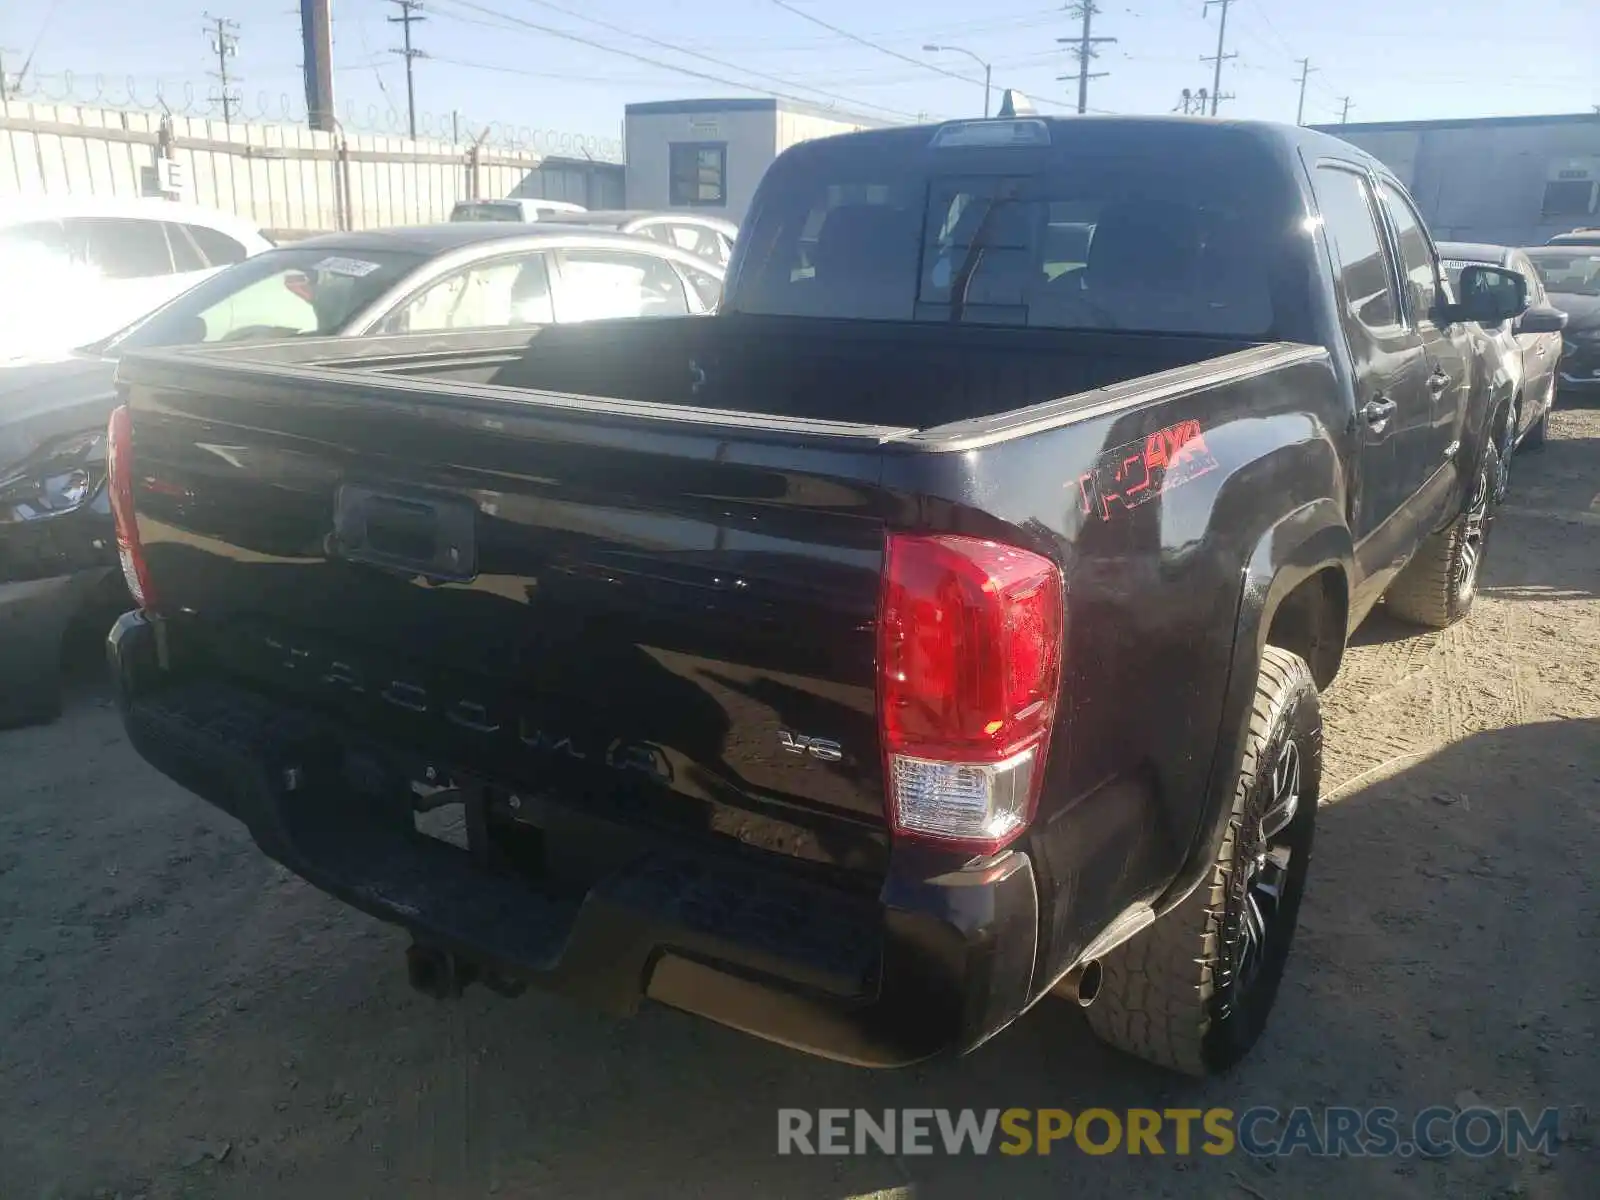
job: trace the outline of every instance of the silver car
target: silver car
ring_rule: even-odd
[[[1509,468],[1514,452],[1522,445],[1532,450],[1544,444],[1549,416],[1555,398],[1565,316],[1551,305],[1538,273],[1523,250],[1503,246],[1473,243],[1443,242],[1437,246],[1452,289],[1459,294],[1461,271],[1468,265],[1480,264],[1516,270],[1527,279],[1529,306],[1520,318],[1485,330],[1498,344],[1502,363],[1515,382],[1514,393],[1516,399],[1501,439],[1501,499],[1509,483]]]

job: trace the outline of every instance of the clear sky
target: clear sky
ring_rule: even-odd
[[[448,129],[452,110],[467,128],[491,122],[617,138],[626,102],[776,93],[871,114],[948,117],[981,111],[980,70],[965,54],[924,52],[927,42],[957,46],[992,64],[996,87],[1017,86],[1050,112],[1075,99],[1074,61],[1056,39],[1077,34],[1078,22],[1055,0],[727,0],[425,0],[425,22],[414,26],[415,44],[431,57],[416,63],[417,106],[425,127]],[[1224,90],[1223,114],[1293,121],[1300,57],[1311,58],[1306,121],[1334,121],[1348,95],[1351,121],[1590,111],[1600,100],[1600,0],[1235,0],[1229,11]],[[154,96],[158,80],[168,95],[205,104],[215,63],[203,28],[203,11],[238,22],[237,74],[247,110],[303,110],[298,0],[7,0],[0,7],[0,50],[9,76],[31,57],[25,91],[81,99]],[[1118,39],[1102,47],[1089,97],[1091,108],[1120,112],[1169,112],[1184,88],[1209,87],[1219,8],[1202,17],[1202,0],[1100,0],[1093,32]],[[405,78],[392,1],[333,0],[337,106],[349,125],[404,124]],[[894,54],[827,30],[822,21]]]

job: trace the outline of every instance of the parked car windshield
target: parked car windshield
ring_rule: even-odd
[[[1547,292],[1573,295],[1600,296],[1600,246],[1593,249],[1536,248],[1525,251],[1538,272]]]
[[[283,339],[304,336],[326,336],[342,332],[350,319],[427,260],[424,255],[391,251],[353,250],[343,253],[323,248],[293,247],[270,250],[214,275],[124,331],[84,350],[113,358],[128,350],[229,341]]]
[[[1285,274],[1277,269],[1305,232],[1267,154],[1251,138],[1221,129],[1201,139],[1160,128],[1050,125],[1051,146],[931,147],[927,131],[869,140],[806,144],[771,166],[756,211],[741,232],[747,254],[733,307],[748,312],[870,320],[944,321],[1260,337],[1273,329],[1282,307],[1274,298]]]

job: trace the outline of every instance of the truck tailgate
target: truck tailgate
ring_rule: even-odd
[[[241,375],[196,356],[179,370],[151,361],[133,368],[135,503],[152,584],[179,660],[185,655],[415,753],[418,784],[467,770],[534,798],[543,794],[701,837],[805,859],[866,884],[882,877],[887,853],[875,700],[874,643],[887,502],[878,489],[881,434],[859,427],[741,428],[737,420],[668,422],[511,401],[482,388],[419,405],[416,381],[331,374],[294,382],[259,371]]]

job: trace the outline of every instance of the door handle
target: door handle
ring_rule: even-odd
[[[1451,383],[1450,376],[1441,370],[1436,370],[1427,378],[1427,383],[1430,394],[1438,398]]]
[[[1373,432],[1382,432],[1383,428],[1396,410],[1395,402],[1383,397],[1377,397],[1367,403],[1361,410],[1361,415]]]

